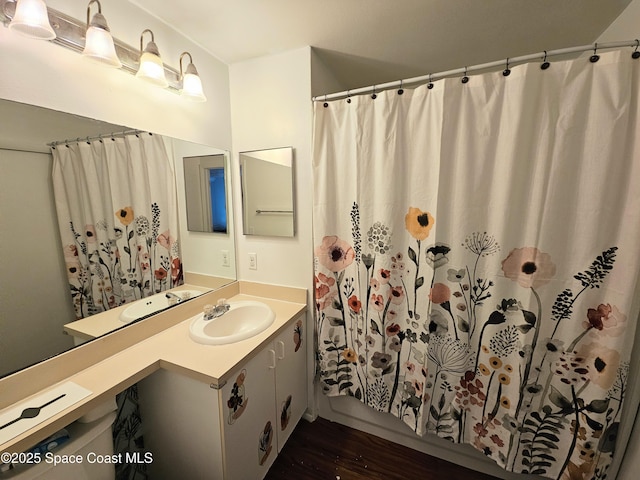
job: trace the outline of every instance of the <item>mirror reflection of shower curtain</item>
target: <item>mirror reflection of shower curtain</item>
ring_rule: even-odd
[[[534,64],[517,66],[507,78],[499,72],[473,76],[467,84],[451,78],[410,90],[380,92],[375,100],[365,95],[315,105],[314,140],[314,229],[319,382],[327,396],[350,395],[373,409],[396,415],[420,436],[429,433],[457,443],[469,443],[507,470],[563,480],[613,478],[612,456],[621,447],[631,426],[622,420],[623,405],[634,414],[637,404],[630,362],[638,313],[640,206],[637,184],[640,173],[640,140],[638,136],[640,65],[628,50],[602,54],[595,65],[584,58],[553,64],[547,71]]]
[[[145,133],[96,140],[74,142],[52,148],[54,194],[70,289],[77,318],[83,318],[162,291],[182,283],[182,266],[177,238],[178,226],[174,170],[161,137]]]

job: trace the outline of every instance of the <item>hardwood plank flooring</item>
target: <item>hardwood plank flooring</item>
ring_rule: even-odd
[[[396,479],[409,480],[499,480],[494,477],[468,469],[369,434],[318,417],[314,423],[301,420],[266,476],[264,480],[392,480]]]

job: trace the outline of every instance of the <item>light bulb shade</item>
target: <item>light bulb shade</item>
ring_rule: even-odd
[[[18,0],[16,7],[15,14],[9,25],[10,29],[28,37],[45,40],[51,40],[57,37],[49,22],[46,4],[43,0]]]
[[[85,47],[82,53],[85,57],[109,66],[120,68],[122,65],[116,53],[113,39],[110,32],[103,15],[98,12],[94,17],[86,33]]]
[[[189,64],[183,77],[182,88],[180,91],[181,96],[183,96],[193,101],[202,102],[206,102],[206,97],[204,94],[201,80],[193,64]]]
[[[140,66],[135,76],[153,84],[165,88],[169,85],[166,79],[163,63],[159,55],[157,47],[154,42],[149,42],[149,43],[140,57]]]

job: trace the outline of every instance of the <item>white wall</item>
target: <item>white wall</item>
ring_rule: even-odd
[[[640,37],[640,0],[632,0],[624,11],[611,24],[600,36],[596,41],[599,43],[633,40]]]
[[[189,51],[200,74],[208,101],[204,103],[189,102],[174,93],[147,85],[130,74],[96,64],[85,59],[81,55],[49,42],[28,39],[0,25],[0,62],[2,69],[0,80],[0,98],[8,99],[81,115],[177,138],[230,150],[231,144],[229,93],[227,66],[181,35],[125,0],[112,0],[103,3],[103,11],[114,37],[133,47],[139,47],[140,33],[147,28],[152,29],[164,62],[177,69],[180,52]],[[47,0],[49,7],[84,21],[86,14],[86,3],[75,0]]]
[[[236,231],[239,279],[312,289],[313,274],[312,223],[311,217],[312,201],[311,132],[312,125],[310,48],[305,48],[235,64],[230,67],[233,154],[234,202],[236,217],[242,219],[238,152],[292,146],[294,151],[296,235],[292,238],[243,235],[241,222],[237,222]],[[248,252],[257,253],[257,270],[249,270]]]

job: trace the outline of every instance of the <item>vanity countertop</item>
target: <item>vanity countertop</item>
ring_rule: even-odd
[[[91,395],[20,435],[0,446],[0,451],[21,452],[76,420],[96,406],[157,370],[163,368],[189,376],[217,388],[221,387],[237,365],[249,359],[253,354],[275,337],[283,326],[306,310],[306,290],[285,288],[294,296],[261,296],[273,292],[280,287],[255,288],[254,284],[229,297],[228,301],[253,300],[267,304],[276,315],[272,325],[256,336],[231,344],[214,346],[198,344],[189,337],[189,326],[193,315],[198,314],[204,302],[214,300],[211,294],[206,294],[164,314],[180,317],[175,324],[65,378],[64,381],[71,381],[91,391]],[[100,348],[99,339],[86,345]],[[127,334],[125,329],[106,336]],[[15,375],[29,375],[30,371],[26,370]],[[62,382],[55,382],[50,388]],[[2,389],[3,378],[0,383]]]

